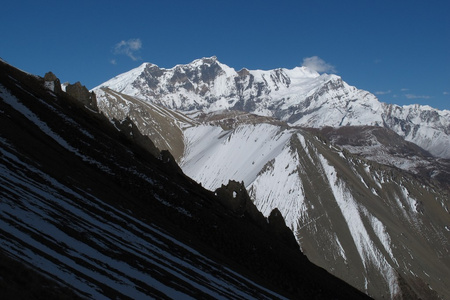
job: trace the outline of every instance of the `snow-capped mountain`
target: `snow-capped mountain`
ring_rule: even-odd
[[[146,62],[137,68],[114,78],[93,89],[97,91],[103,87],[169,108],[187,112],[199,111],[208,112],[230,109],[244,111],[265,116],[272,116],[295,126],[312,127],[316,128],[326,126],[336,127],[343,126],[381,126],[391,129],[406,140],[413,142],[437,157],[450,158],[450,111],[440,111],[427,106],[414,105],[400,106],[382,103],[372,94],[349,85],[336,75],[320,74],[305,67],[298,67],[293,69],[257,70],[244,69],[237,71],[219,62],[216,57],[197,59],[188,65],[178,65],[170,69],[165,69]]]
[[[119,120],[109,120],[95,110],[96,98],[79,84],[68,85],[65,92],[56,88],[56,79],[45,79],[24,73],[2,62],[0,68],[0,299],[262,299],[304,298],[309,299],[367,299],[365,295],[308,261],[300,251],[293,235],[276,209],[266,218],[258,212],[241,184],[233,181],[211,193],[183,174],[168,151],[158,151],[150,140],[141,134],[129,117]],[[161,110],[147,116],[155,119],[159,116],[181,118],[178,114]]]
[[[310,260],[375,298],[450,297],[445,283],[450,279],[449,242],[450,238],[449,191],[448,179],[450,172],[449,161],[429,154],[446,157],[448,138],[448,112],[421,106],[396,106],[381,103],[371,94],[348,85],[335,75],[319,74],[303,68],[256,71],[242,70],[238,72],[220,63],[213,57],[165,70],[149,63],[116,77],[95,89],[99,110],[112,119],[129,118],[141,132],[149,131],[161,149],[177,149],[176,158],[185,173],[212,191],[232,179],[244,184],[257,208],[267,217],[275,207],[279,210],[294,233],[298,243]],[[174,147],[169,140],[184,139]],[[169,134],[159,129],[167,126]]]

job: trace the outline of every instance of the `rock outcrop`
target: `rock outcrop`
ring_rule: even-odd
[[[67,85],[66,90],[67,93],[73,97],[80,101],[88,107],[96,111],[98,111],[97,102],[96,96],[94,92],[89,92],[89,90],[79,82],[74,83],[76,84],[71,84]]]
[[[278,209],[275,207],[267,219],[264,216],[257,208],[249,196],[243,182],[239,182],[232,180],[230,180],[227,185],[223,185],[214,192],[221,204],[232,211],[237,215],[247,217],[260,227],[268,231],[273,233],[277,236],[287,245],[297,250],[299,247],[291,230],[286,225],[284,218]]]
[[[56,77],[56,75],[51,72],[47,72],[44,77],[45,84],[44,82],[45,87],[46,87],[57,94],[62,92],[60,80]]]

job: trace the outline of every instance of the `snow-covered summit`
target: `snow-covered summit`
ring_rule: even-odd
[[[292,69],[279,68],[272,70],[254,70],[242,69],[238,71],[218,61],[216,56],[194,60],[190,64],[178,65],[169,69],[161,68],[153,64],[145,63],[130,71],[117,76],[93,89],[108,88],[150,102],[174,109],[186,112],[200,111],[209,112],[227,110],[239,110],[265,116],[271,116],[287,122],[294,126],[319,127],[361,126],[365,125],[386,127],[393,130],[407,140],[415,143],[436,156],[450,158],[450,111],[441,111],[428,106],[412,105],[403,107],[380,102],[375,95],[347,84],[341,77],[333,74],[320,74],[306,67],[296,67]]]
[[[311,69],[304,67],[297,67],[293,69],[255,70],[242,69],[238,71],[220,62],[214,57],[202,58],[185,65],[178,65],[169,69],[161,68],[153,64],[146,63],[128,72],[119,75],[93,89],[96,90],[106,87],[116,91],[137,97],[144,100],[158,103],[170,108],[186,111],[201,110],[211,111],[227,109],[240,109],[271,116],[277,111],[272,108],[279,104],[279,99],[283,99],[285,103],[284,108],[297,103],[314,92],[319,87],[334,78],[340,78],[335,75],[319,74]]]

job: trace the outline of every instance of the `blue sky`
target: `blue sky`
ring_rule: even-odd
[[[0,23],[0,57],[16,67],[41,76],[51,70],[64,82],[79,82],[92,88],[117,75],[138,66],[145,61],[167,68],[187,63],[202,57],[217,56],[220,61],[238,70],[242,68],[255,69],[293,68],[305,64],[316,67],[325,72],[338,74],[349,84],[376,94],[382,102],[401,104],[427,104],[440,109],[450,109],[450,0],[406,1],[361,1],[271,1],[267,0],[191,1],[166,0],[128,1],[26,1],[16,0],[3,2]]]

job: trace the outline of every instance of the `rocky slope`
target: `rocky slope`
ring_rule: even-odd
[[[55,298],[128,299],[191,299],[272,299],[276,298],[341,299],[363,299],[364,295],[330,274],[310,263],[300,251],[278,210],[274,210],[267,219],[257,211],[242,185],[236,181],[221,187],[214,193],[206,190],[183,174],[168,151],[160,152],[148,138],[142,135],[130,119],[109,120],[94,110],[96,100],[80,86],[75,87],[80,100],[54,87],[56,79],[50,76],[45,79],[24,73],[0,61],[0,266],[0,299],[15,299],[22,297],[29,299]]]
[[[450,185],[450,160],[446,159],[436,158],[426,151],[414,144],[405,140],[394,132],[388,129],[382,127],[364,126],[344,126],[337,128],[326,127],[319,129],[307,129],[310,131],[320,135],[327,139],[332,143],[339,146],[352,153],[360,155],[369,160],[401,169],[414,174],[422,178],[439,181],[440,184],[448,188]]]
[[[427,106],[412,105],[403,107],[382,103],[372,94],[349,85],[336,75],[319,74],[302,66],[292,69],[280,69],[264,71],[243,69],[237,72],[233,69],[219,62],[216,57],[198,59],[187,65],[178,65],[170,69],[165,69],[146,62],[137,68],[113,78],[93,90],[97,91],[103,87],[169,108],[187,112],[198,111],[209,112],[229,109],[243,111],[265,116],[272,116],[293,125],[306,127],[341,126],[379,126],[389,128],[405,139],[416,144],[437,157],[450,158],[450,111],[440,111]]]

